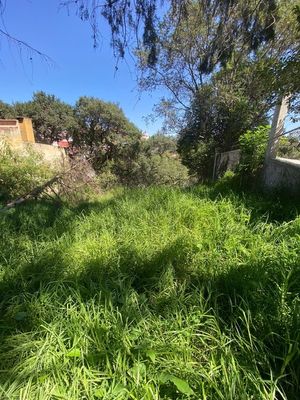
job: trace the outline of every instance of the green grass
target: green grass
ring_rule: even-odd
[[[234,400],[243,399],[298,399],[300,395],[300,360],[299,347],[300,325],[300,222],[296,205],[272,204],[271,200],[248,195],[216,195],[216,189],[199,188],[183,191],[166,188],[120,191],[102,198],[98,202],[83,204],[75,208],[44,203],[28,203],[0,216],[0,396],[2,400],[90,399],[214,399]]]

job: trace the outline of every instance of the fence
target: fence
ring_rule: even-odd
[[[218,153],[215,154],[213,172],[213,177],[212,175],[213,180],[215,180],[222,176],[227,170],[235,170],[235,169],[239,163],[240,159],[240,153],[241,155],[240,149],[234,149],[236,150],[231,150],[226,152]]]

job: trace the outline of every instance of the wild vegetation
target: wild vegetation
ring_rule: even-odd
[[[0,216],[1,270],[0,390],[2,399],[201,399],[298,399],[300,392],[299,316],[300,262],[300,220],[298,216],[299,204],[276,201],[249,194],[237,195],[228,190],[228,182],[222,181],[214,188],[199,187],[187,190],[160,188],[122,190],[111,193],[92,203],[82,203],[74,209],[66,204],[59,207],[47,202],[29,203]]]
[[[0,141],[0,202],[14,198],[25,194],[49,179],[56,173],[55,168],[51,168],[48,164],[45,163],[41,155],[28,148],[28,150],[22,153],[16,152],[5,143]]]
[[[19,114],[31,117],[37,139],[49,144],[64,137],[72,140],[71,162],[78,158],[84,161],[89,172],[80,167],[79,173],[68,177],[67,186],[83,180],[83,190],[63,191],[58,202],[47,201],[46,197],[0,212],[0,397],[4,400],[154,400],[200,399],[241,400],[298,400],[300,396],[300,200],[241,190],[259,176],[266,151],[269,113],[276,101],[291,92],[291,105],[299,112],[299,48],[298,44],[300,13],[295,1],[251,0],[165,1],[163,13],[156,0],[138,0],[92,1],[60,1],[92,25],[96,45],[99,12],[112,28],[112,43],[117,55],[124,57],[127,47],[133,42],[141,88],[149,90],[162,86],[171,92],[157,107],[157,111],[168,117],[168,126],[178,133],[177,139],[159,133],[147,139],[125,115],[119,105],[84,95],[72,106],[49,94],[37,92],[29,102],[10,105],[0,101],[0,117],[15,117]],[[4,145],[0,153],[0,202],[4,203],[45,180],[51,172],[34,154],[18,155]],[[241,149],[241,161],[236,174],[229,173],[212,186],[191,186],[192,179],[206,182],[211,175],[213,156],[216,151],[228,150],[236,145]],[[278,155],[297,155],[299,142],[282,138]],[[95,185],[88,193],[86,178],[90,172]],[[0,16],[4,15],[4,1],[0,0]],[[8,35],[21,46],[29,45]],[[0,37],[10,34],[0,30]]]
[[[181,114],[181,127],[179,127],[179,151],[185,164],[191,172],[203,180],[210,176],[206,172],[211,170],[215,152],[227,151],[238,147],[240,137],[247,131],[254,131],[262,125],[267,125],[272,114],[273,107],[286,93],[293,94],[290,98],[290,114],[297,118],[299,114],[299,82],[295,75],[299,76],[299,23],[296,4],[293,0],[278,2],[261,1],[245,2],[240,1],[210,2],[212,9],[204,7],[206,2],[187,2],[187,17],[177,26],[172,22],[167,22],[163,29],[162,39],[159,43],[163,50],[156,70],[163,71],[171,65],[169,76],[174,84],[179,88],[176,94],[178,99],[185,102],[185,112]],[[261,26],[263,19],[247,26],[248,37],[254,48],[246,44],[242,27],[247,18],[255,18],[255,12],[264,14],[266,19],[273,16],[273,20],[268,27],[272,30],[272,33]],[[228,20],[219,27],[220,20],[213,11],[217,3],[228,11]],[[171,97],[164,107],[178,109],[178,103],[171,90]],[[171,50],[175,55],[168,62],[162,62],[168,59]],[[152,79],[152,88],[160,81]],[[264,13],[267,6],[273,7]],[[249,14],[244,10],[249,7]],[[227,45],[227,34],[229,43],[233,45]]]
[[[80,96],[74,107],[63,102],[55,96],[41,92],[35,92],[31,101],[22,103],[6,104],[0,101],[0,118],[15,118],[19,115],[30,117],[32,120],[36,141],[51,144],[64,138],[70,140],[71,146],[68,152],[74,160],[79,158],[89,160],[98,176],[101,188],[105,189],[120,185],[127,186],[147,186],[155,184],[170,184],[185,185],[189,182],[188,170],[181,162],[177,149],[177,143],[175,138],[159,132],[151,137],[144,137],[141,132],[125,115],[122,109],[116,104],[92,97]],[[4,191],[5,179],[1,177],[2,172],[0,168],[0,177],[3,182],[0,192]],[[11,170],[12,176],[19,173],[12,165]],[[11,164],[16,163],[13,158],[19,158],[11,153]],[[30,177],[30,168],[26,175]],[[0,159],[5,155],[0,154]]]
[[[227,151],[238,146],[240,136],[247,131],[252,131],[269,122],[273,107],[283,96],[290,95],[290,110],[296,120],[300,109],[299,54],[300,10],[297,0],[264,0],[234,1],[230,0],[172,1],[140,0],[136,2],[128,2],[123,0],[90,2],[82,0],[61,2],[70,12],[75,10],[79,17],[91,25],[95,46],[103,22],[107,22],[111,29],[111,43],[117,56],[123,58],[128,50],[135,59],[137,76],[141,90],[151,91],[162,87],[167,93],[155,107],[155,113],[165,118],[165,127],[168,133],[175,131],[178,135],[178,152],[184,164],[192,175],[202,182],[210,177],[215,152]],[[73,134],[78,146],[98,155],[98,167],[118,154],[126,152],[131,161],[125,169],[130,170],[139,150],[137,130],[117,105],[93,98],[81,97],[73,108],[51,95],[36,92],[31,102],[14,104],[14,113],[21,113],[32,117],[37,134],[50,142],[64,130]],[[298,153],[293,143],[285,143],[280,154],[292,153],[295,158]],[[0,116],[12,113],[9,105],[0,102]],[[5,14],[0,0],[0,14]],[[108,172],[115,175],[118,167]],[[124,176],[118,176],[118,180],[125,181]]]

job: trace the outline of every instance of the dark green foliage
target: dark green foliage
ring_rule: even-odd
[[[219,152],[228,151],[239,146],[239,136],[248,129],[252,129],[261,124],[266,122],[266,112],[267,108],[261,104],[257,97],[256,101],[250,99],[248,90],[250,86],[250,82],[245,79],[244,83],[238,82],[235,88],[236,92],[229,92],[230,89],[226,82],[225,76],[220,75],[213,84],[203,86],[193,101],[191,109],[187,114],[186,118],[187,122],[186,127],[179,132],[178,149],[182,157],[184,164],[189,167],[191,173],[196,175],[201,180],[211,179],[212,173],[214,156],[215,152]]]
[[[154,185],[183,185],[187,184],[189,179],[187,168],[183,166],[176,150],[176,140],[165,135],[157,134],[141,142],[139,151],[134,159],[127,156],[117,159],[112,166],[111,169],[118,178],[119,183],[128,186],[138,186],[142,187]]]
[[[126,158],[128,162],[135,157],[139,149],[141,134],[137,127],[127,119],[122,110],[119,106],[113,103],[105,102],[99,99],[91,97],[80,97],[75,106],[75,116],[78,123],[78,128],[74,133],[74,145],[90,156],[93,156],[93,165],[98,170],[104,167],[104,164],[109,161]]]
[[[142,187],[154,185],[169,185],[173,186],[180,185],[178,186],[186,185],[189,179],[187,169],[182,164],[176,155],[163,155],[153,154],[149,156],[142,153],[136,161],[135,167],[131,172],[131,176],[128,184],[131,186],[140,186]]]
[[[70,153],[88,158],[99,176],[99,183],[104,190],[120,185],[135,186],[186,184],[188,180],[187,170],[181,163],[176,150],[176,139],[158,133],[147,140],[143,139],[141,132],[125,115],[122,109],[116,104],[92,97],[80,97],[74,108],[62,102],[53,95],[48,95],[42,92],[35,93],[31,102],[17,103],[12,106],[2,105],[3,113],[11,110],[13,116],[27,116],[32,118],[37,141],[42,141],[50,143],[63,137],[73,137],[73,146]],[[28,169],[27,176],[31,173]]]
[[[169,104],[170,110],[182,116],[182,108],[189,109],[190,103],[204,85],[212,83],[217,75],[225,73],[228,87],[228,95],[237,92],[236,82],[248,80],[251,84],[247,98],[255,103],[258,96],[264,101],[279,91],[283,93],[299,93],[299,83],[297,77],[299,53],[297,23],[294,8],[296,0],[289,0],[284,2],[266,1],[221,1],[217,0],[209,1],[204,0],[197,2],[184,2],[184,13],[180,6],[174,11],[170,6],[159,25],[158,56],[155,68],[147,63],[147,52],[141,47],[137,53],[139,62],[140,84],[143,89],[152,89],[164,86],[169,92],[169,98],[163,99],[162,104]],[[262,93],[267,91],[263,99]]]
[[[152,154],[156,154],[160,155],[167,154],[172,155],[170,154],[175,154],[177,149],[177,141],[175,137],[166,135],[164,134],[158,133],[154,135],[149,137],[148,140],[144,141],[143,148],[145,153],[149,155]]]
[[[158,59],[156,67],[147,66],[146,58],[147,52],[138,52],[141,75],[140,84],[143,89],[152,89],[164,86],[170,93],[170,98],[164,98],[156,109],[178,131],[178,120],[180,133],[179,148],[183,161],[200,180],[207,180],[211,175],[214,153],[227,151],[238,145],[239,136],[246,131],[267,123],[267,116],[278,95],[292,93],[292,107],[296,118],[299,107],[299,35],[295,11],[295,0],[290,0],[283,2],[251,1],[205,1],[185,3],[185,11],[180,19],[176,13],[168,12],[159,26]]]
[[[192,176],[195,176],[198,181],[206,181],[211,180],[212,176],[214,157],[217,148],[216,144],[213,139],[208,139],[204,141],[201,137],[199,140],[191,142],[190,133],[188,130],[183,130],[180,134],[178,145],[179,152],[182,159],[183,164],[188,167],[189,171]]]
[[[274,38],[277,19],[277,3],[273,0],[264,0],[258,4],[254,1],[250,0],[246,2],[211,0],[205,0],[199,3],[199,7],[204,10],[202,14],[198,15],[198,23],[200,27],[204,20],[208,19],[211,30],[210,41],[207,45],[206,53],[204,57],[199,58],[199,70],[205,74],[210,74],[218,63],[225,64],[231,57],[236,48],[243,46],[248,53],[255,51],[263,44]],[[151,67],[155,66],[159,55],[161,40],[159,27],[164,13],[161,8],[162,4],[156,0],[139,0],[133,3],[124,0],[106,1],[95,1],[91,4],[86,0],[79,0],[74,4],[81,19],[90,22],[93,32],[94,45],[97,47],[99,31],[99,16],[104,17],[111,28],[112,40],[112,45],[118,57],[124,57],[125,53],[133,39],[137,39],[133,46],[143,49],[147,55],[147,64]],[[164,11],[168,11],[168,18],[172,19],[175,32],[180,25],[188,22],[193,14],[195,3],[182,0],[164,1]],[[70,7],[70,2],[63,2],[66,6]]]
[[[41,91],[33,94],[33,97],[31,101],[23,103],[15,103],[13,107],[14,111],[15,117],[20,116],[29,117],[32,119],[36,140],[42,142],[50,144],[54,141],[60,140],[66,136],[70,135],[77,125],[73,115],[73,110],[71,106],[63,102],[54,95],[47,94]]]
[[[55,96],[43,93],[44,92],[38,92],[34,94],[31,104],[33,114],[32,117],[34,126],[37,133],[37,138],[52,144],[52,141],[61,139],[64,135],[64,131],[66,132],[66,136],[70,135],[70,132],[76,128],[76,122],[73,115],[73,109],[70,105],[63,102]]]
[[[296,138],[292,137],[286,137],[284,136],[280,138],[277,155],[279,157],[294,159],[300,159],[300,140]]]
[[[11,118],[12,118],[14,114],[12,110],[12,108],[9,104],[5,103],[4,102],[0,100],[0,119]]]

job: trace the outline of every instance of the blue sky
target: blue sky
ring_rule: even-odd
[[[117,73],[115,70],[116,60],[110,47],[110,35],[109,28],[104,24],[101,29],[102,35],[99,47],[95,50],[93,46],[92,33],[88,24],[80,20],[74,13],[69,15],[66,10],[58,8],[59,0],[7,0],[4,18],[0,25],[3,29],[3,21],[8,32],[12,35],[23,40],[35,48],[50,56],[54,63],[48,63],[35,56],[31,61],[29,52],[22,51],[2,38],[0,44],[0,99],[6,102],[25,101],[31,98],[33,92],[40,90],[50,93],[71,104],[75,103],[79,96],[83,95],[99,97],[103,100],[117,102],[123,109],[128,118],[144,131],[153,134],[160,128],[161,124],[159,120],[147,125],[144,118],[152,112],[152,107],[159,99],[163,92],[147,93],[139,93],[135,79],[134,63],[129,56],[125,62],[119,62]]]
[[[116,60],[110,47],[110,32],[105,22],[101,25],[102,38],[96,51],[93,47],[92,33],[88,24],[80,20],[73,12],[69,16],[66,9],[58,9],[59,0],[6,0],[6,7],[3,21],[0,21],[0,28],[5,22],[5,27],[10,34],[25,41],[35,48],[46,54],[52,59],[54,63],[48,63],[35,56],[31,61],[29,52],[20,51],[17,47],[0,37],[0,99],[6,102],[25,101],[31,98],[33,92],[40,90],[50,93],[71,104],[75,103],[80,95],[95,96],[107,101],[117,102],[123,109],[128,118],[144,131],[153,135],[161,126],[161,121],[157,120],[147,125],[143,118],[152,113],[153,105],[158,102],[159,98],[166,93],[162,91],[153,93],[139,93],[135,79],[134,63],[129,56],[125,62],[119,62],[117,73],[115,69]],[[286,125],[289,130],[296,125],[287,120]]]

